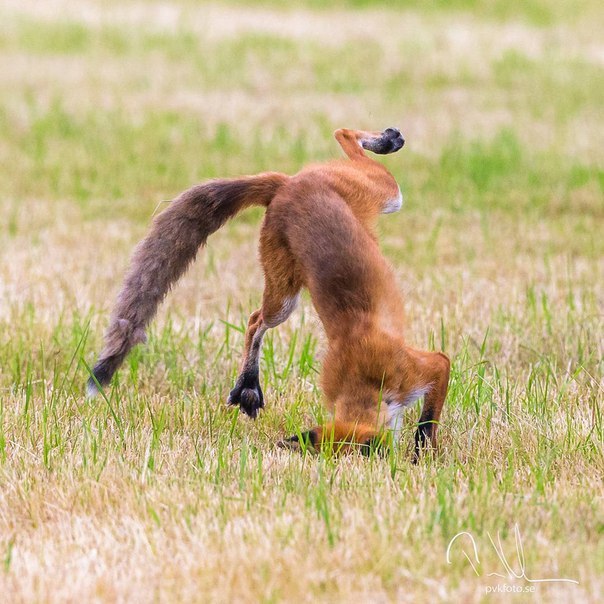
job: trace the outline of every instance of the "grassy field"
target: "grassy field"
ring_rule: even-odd
[[[204,5],[194,2],[6,0],[0,9],[0,600],[8,602],[126,602],[183,601],[239,602],[601,601],[604,591],[604,148],[604,17],[599,0],[406,2],[240,2]],[[411,409],[400,446],[385,458],[298,456],[275,448],[275,441],[324,417],[317,377],[325,344],[319,322],[307,298],[292,318],[265,339],[261,375],[268,407],[254,423],[223,404],[237,372],[246,318],[261,300],[261,277],[255,251],[261,211],[249,211],[211,238],[208,248],[163,306],[146,345],[129,356],[106,400],[86,401],[83,389],[129,256],[161,202],[204,178],[273,169],[292,173],[308,162],[340,156],[331,134],[336,127],[380,128],[398,125],[408,140],[403,152],[383,159],[400,183],[406,200],[402,212],[380,218],[381,241],[405,296],[410,344],[445,350],[453,360],[450,391],[441,429],[442,456],[411,466],[409,452],[417,409]],[[541,578],[578,581],[530,583]]]

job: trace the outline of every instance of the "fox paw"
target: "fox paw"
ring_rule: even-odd
[[[235,387],[231,391],[227,400],[228,405],[239,406],[242,411],[251,418],[254,419],[258,416],[260,409],[264,407],[263,393],[258,382],[254,385],[248,384],[241,384],[237,383]]]

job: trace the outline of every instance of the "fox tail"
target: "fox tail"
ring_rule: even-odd
[[[232,179],[217,179],[188,189],[170,203],[168,208],[155,218],[150,232],[135,250],[121,290],[118,295],[104,339],[104,346],[87,384],[88,396],[94,396],[98,391],[98,386],[106,386],[129,352],[135,345],[146,341],[145,330],[171,286],[182,276],[210,235],[242,210],[253,205],[268,206],[277,192],[288,180],[288,176],[277,173],[264,173],[259,175]]]

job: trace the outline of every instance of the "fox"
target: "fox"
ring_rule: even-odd
[[[112,312],[103,347],[86,386],[90,397],[107,385],[133,346],[146,341],[146,329],[167,293],[187,269],[209,237],[242,210],[255,205],[266,208],[259,235],[259,256],[264,278],[261,307],[249,315],[239,373],[226,402],[254,420],[265,404],[258,374],[262,343],[265,333],[286,321],[297,307],[302,289],[307,289],[328,340],[320,380],[329,421],[276,443],[282,448],[320,450],[326,447],[365,451],[384,440],[384,435],[400,436],[403,412],[423,397],[423,403],[415,434],[413,459],[416,463],[423,449],[437,449],[437,431],[449,384],[450,360],[443,352],[418,350],[407,345],[404,335],[405,318],[402,297],[395,284],[394,271],[380,250],[376,229],[378,216],[398,211],[403,203],[401,191],[391,172],[365,152],[384,155],[399,151],[406,142],[398,129],[392,127],[379,132],[339,128],[333,135],[347,157],[307,166],[293,176],[278,172],[264,172],[257,175],[210,180],[183,191],[153,221],[149,234],[137,246]]]

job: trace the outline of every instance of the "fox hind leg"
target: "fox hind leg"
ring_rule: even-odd
[[[263,395],[259,382],[259,359],[262,340],[267,328],[262,318],[262,312],[260,308],[250,315],[245,336],[245,349],[240,372],[235,385],[231,391],[227,400],[229,405],[238,405],[242,411],[252,418],[257,417],[259,411],[264,405]]]
[[[242,411],[252,418],[256,418],[260,409],[264,407],[264,399],[259,379],[259,361],[263,337],[267,330],[275,327],[287,320],[297,306],[301,282],[296,273],[295,262],[287,248],[276,241],[276,237],[264,228],[260,240],[260,254],[265,276],[265,286],[261,309],[254,311],[249,319],[245,337],[245,347],[239,375],[227,401],[229,405],[238,405]]]

